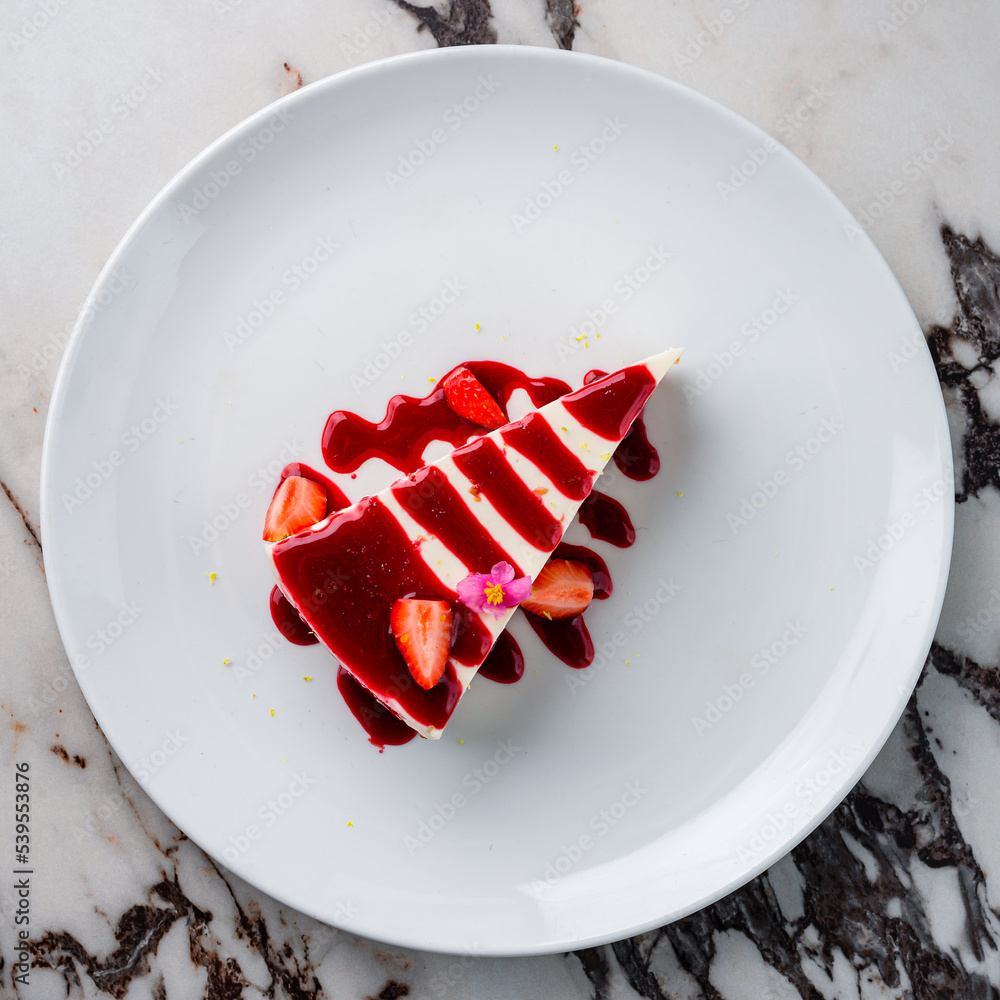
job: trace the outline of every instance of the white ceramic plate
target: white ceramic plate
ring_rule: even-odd
[[[941,606],[952,532],[951,457],[941,396],[917,323],[888,267],[842,206],[802,164],[749,123],[681,86],[614,62],[540,49],[490,47],[423,53],[367,66],[305,88],[255,115],[205,151],[156,198],[113,255],[70,342],[52,403],[43,461],[42,518],[49,585],[62,636],[90,706],[118,753],[164,811],[211,855],[274,897],[359,934],[419,948],[500,955],[556,951],[619,938],[690,912],[746,881],[792,847],[840,801],[887,737],[920,670]],[[640,539],[627,551],[594,542],[612,568],[617,592],[588,614],[601,655],[581,674],[554,660],[520,621],[513,626],[530,662],[524,680],[509,688],[479,679],[442,739],[376,752],[338,695],[330,656],[277,640],[267,611],[271,577],[259,542],[262,517],[281,466],[291,458],[321,467],[320,436],[327,413],[342,406],[378,419],[393,392],[426,393],[429,380],[464,359],[492,358],[578,384],[590,367],[613,368],[677,344],[688,352],[646,409],[664,471],[644,485],[613,476],[602,488],[627,503]],[[355,498],[388,483],[390,469],[374,461],[344,487]]]

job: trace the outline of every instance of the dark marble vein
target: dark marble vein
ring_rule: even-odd
[[[971,693],[976,702],[984,708],[996,722],[1000,722],[1000,674],[996,668],[983,667],[967,656],[955,653],[934,642],[930,654],[930,661],[941,674],[954,678],[961,686]]]
[[[0,479],[0,488],[20,517],[27,531],[40,551],[42,547],[40,541],[39,536],[35,529],[32,525],[25,510],[6,484]]]
[[[364,997],[363,1000],[399,1000],[410,995],[410,986],[393,979],[389,979],[378,994]]]
[[[579,25],[577,18],[579,10],[574,0],[546,0],[546,20],[553,36],[561,49],[572,50],[575,32]]]
[[[291,1000],[320,1000],[326,996],[316,974],[314,965],[308,957],[300,959],[287,942],[279,947],[272,944],[267,924],[256,902],[251,899],[245,906],[240,903],[225,872],[216,865],[214,861],[208,859],[229,893],[237,914],[236,934],[240,939],[248,942],[262,959],[268,970],[270,983],[265,995],[273,995],[279,985],[282,991],[280,995]],[[308,950],[308,940],[303,943]]]
[[[418,30],[428,29],[440,47],[479,44],[496,44],[497,32],[492,23],[492,11],[489,0],[450,0],[447,15],[443,16],[433,6],[417,6],[405,0],[395,0],[398,6],[417,17],[420,22]]]
[[[50,752],[59,757],[66,763],[74,765],[84,770],[87,765],[86,758],[80,756],[75,754],[71,756],[62,744],[54,744],[49,748]]]
[[[80,970],[84,971],[98,988],[118,1000],[126,995],[133,978],[146,976],[149,972],[150,955],[155,955],[160,941],[177,919],[190,918],[192,925],[206,928],[212,918],[210,913],[199,910],[182,893],[176,881],[170,882],[165,879],[150,891],[148,903],[131,906],[119,919],[114,932],[117,948],[102,960],[89,954],[76,938],[67,932],[46,932],[39,940],[30,942],[35,966],[55,969],[63,975],[69,996],[70,986],[81,988]]]
[[[610,997],[609,988],[609,982],[611,969],[605,948],[587,948],[574,953],[593,988],[592,1000],[606,1000]]]
[[[963,410],[966,424],[963,444],[964,464],[961,487],[956,489],[956,502],[963,502],[989,485],[1000,489],[1000,425],[991,420],[984,411],[972,379],[975,372],[994,377],[990,366],[1000,355],[1000,259],[981,237],[974,241],[944,225],[940,233],[950,262],[952,282],[958,302],[958,311],[949,327],[932,326],[929,343],[942,385],[954,388]],[[980,363],[969,371],[953,356],[952,340],[956,336],[974,346]]]

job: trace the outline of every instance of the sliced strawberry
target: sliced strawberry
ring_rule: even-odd
[[[442,384],[449,407],[458,415],[476,424],[492,430],[500,427],[508,422],[502,409],[468,368],[460,367],[446,377]]]
[[[562,559],[550,559],[534,580],[530,596],[521,603],[521,607],[538,615],[552,619],[566,618],[584,612],[593,599],[594,586],[592,574],[589,568],[580,562]]]
[[[318,522],[326,516],[327,496],[325,488],[317,483],[299,476],[289,476],[279,486],[266,513],[263,537],[265,541],[278,541]]]
[[[452,610],[446,601],[405,598],[395,601],[390,614],[390,625],[391,631],[413,677],[422,688],[429,689],[434,687],[443,676],[451,647],[452,635]]]

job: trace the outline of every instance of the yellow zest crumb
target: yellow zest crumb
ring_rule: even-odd
[[[353,821],[347,821],[347,824],[346,822],[347,827],[353,827],[354,825]]]
[[[231,658],[227,658],[222,661],[224,666],[225,665],[229,665],[231,662]]]
[[[428,377],[427,380],[427,381],[431,383],[435,383],[436,381],[436,379],[432,377]]]
[[[553,145],[553,149],[557,151],[558,149],[558,145]]]
[[[459,739],[459,745],[463,745],[464,744],[464,740],[463,739]]]
[[[596,338],[599,339],[600,339],[600,332],[597,332],[596,334]]]
[[[585,348],[589,348],[589,342],[585,342],[584,345]]]
[[[679,491],[678,492],[678,498],[683,497],[683,493]]]
[[[543,495],[548,492],[548,488],[544,487],[539,487],[534,490],[538,495]]]
[[[626,660],[626,665],[630,665],[630,660]]]
[[[256,698],[256,694],[252,694],[252,698]]]
[[[602,460],[606,461],[610,460],[611,456],[610,452],[606,452],[601,454],[600,457]]]
[[[553,620],[552,616],[549,612],[545,611],[543,611],[543,615],[549,620]]]
[[[834,591],[835,588],[834,587],[830,587],[830,591]]]
[[[576,343],[584,340],[585,339],[585,335],[581,335],[581,336],[574,338]]]
[[[480,325],[481,324],[477,323],[475,325],[475,330],[478,331],[480,330]]]
[[[211,573],[205,574],[209,578],[210,585],[214,585],[218,575],[214,572],[209,572]]]
[[[508,339],[506,335],[502,335],[502,340],[506,341]]]
[[[303,680],[307,682],[311,682],[313,680],[312,676],[303,675]]]
[[[275,716],[275,711],[272,707],[272,709],[270,709],[270,714],[273,719]]]

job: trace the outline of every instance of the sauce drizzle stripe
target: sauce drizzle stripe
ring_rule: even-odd
[[[487,572],[496,563],[506,561],[514,567],[516,576],[524,575],[516,562],[499,545],[472,514],[461,497],[439,468],[428,466],[391,487],[393,496],[417,523],[434,535],[463,563],[474,572]]]
[[[562,526],[545,507],[540,497],[526,486],[509,465],[502,452],[492,439],[484,437],[454,452],[453,461],[461,473],[489,500],[504,519],[527,541],[539,550],[550,551],[558,544],[562,533]]]
[[[589,492],[594,479],[594,470],[588,470],[580,460],[564,443],[542,415],[535,412],[500,432],[503,440],[541,469],[564,495],[572,499],[583,500]]]

